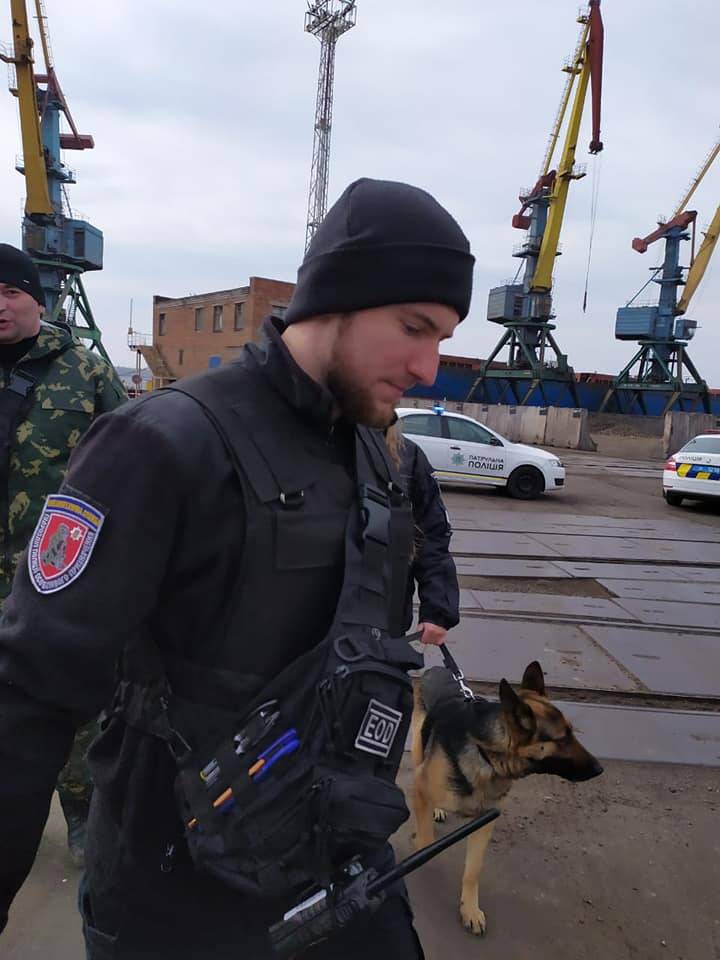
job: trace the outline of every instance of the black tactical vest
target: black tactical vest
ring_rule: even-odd
[[[394,784],[412,711],[412,691],[407,672],[423,663],[401,634],[412,537],[411,508],[400,487],[380,434],[362,427],[355,430],[357,480],[317,453],[322,439],[249,360],[173,386],[198,402],[224,441],[241,485],[247,518],[246,536],[227,627],[228,662],[219,667],[163,655],[148,642],[128,654],[114,709],[130,725],[167,741],[178,763],[176,793],[194,863],[242,891],[274,897],[294,893],[310,883],[327,883],[343,862],[383,843],[409,815],[400,790]],[[335,616],[331,625],[317,619],[324,590],[336,590],[343,583]]]

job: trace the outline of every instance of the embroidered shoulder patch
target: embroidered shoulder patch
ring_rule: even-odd
[[[104,520],[104,514],[85,500],[62,494],[48,496],[29,545],[28,554],[28,568],[31,581],[36,590],[42,594],[54,593],[68,586],[81,575],[88,563]]]

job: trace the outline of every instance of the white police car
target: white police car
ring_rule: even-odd
[[[534,499],[544,492],[556,491],[565,485],[565,470],[561,461],[554,455],[538,448],[511,442],[470,417],[445,411],[442,406],[437,405],[431,409],[401,408],[396,409],[401,432],[423,449],[439,482],[502,487],[512,496],[521,499]]]
[[[720,432],[708,432],[695,437],[666,461],[663,473],[663,496],[669,505],[680,506],[683,499],[704,500],[720,500]]]

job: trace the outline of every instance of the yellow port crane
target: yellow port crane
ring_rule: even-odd
[[[33,0],[45,69],[39,73],[35,67],[34,47],[25,0],[10,0],[13,40],[13,55],[0,57],[14,67],[15,81],[9,89],[18,98],[23,155],[16,167],[25,178],[26,190],[25,213],[22,225],[22,247],[37,263],[45,297],[47,316],[50,321],[65,323],[75,335],[89,341],[91,346],[108,360],[82,281],[83,272],[103,269],[103,233],[88,222],[73,217],[65,187],[76,182],[74,172],[62,161],[61,150],[90,150],[94,145],[93,137],[79,134],[60,84],[53,63],[43,0]],[[60,130],[61,115],[67,121],[71,132],[64,133]]]
[[[538,179],[534,186],[520,193],[521,209],[512,219],[512,226],[527,231],[526,239],[512,254],[524,261],[524,278],[490,289],[486,319],[506,327],[503,336],[481,368],[480,375],[471,388],[466,399],[498,403],[528,404],[534,402],[578,405],[574,372],[561,352],[552,332],[555,328],[552,300],[553,273],[571,181],[585,176],[585,168],[575,163],[577,147],[588,88],[592,89],[592,135],[588,151],[594,155],[601,151],[600,126],[604,32],[599,0],[590,0],[588,8],[577,17],[582,26],[574,53],[563,69],[567,75],[560,106],[554,121]],[[551,167],[568,110],[567,126],[557,169]],[[508,347],[508,360],[504,364],[495,360]]]

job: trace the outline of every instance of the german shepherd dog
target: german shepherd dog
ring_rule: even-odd
[[[412,723],[412,758],[415,769],[413,806],[416,824],[416,846],[420,849],[434,840],[434,821],[445,821],[447,810],[471,818],[496,805],[509,792],[513,781],[534,773],[554,774],[570,781],[584,781],[602,774],[602,765],[576,740],[571,725],[560,711],[547,699],[542,668],[536,660],[527,666],[517,693],[504,678],[499,685],[499,702],[490,702],[480,698],[465,699],[450,670],[435,666],[426,672],[415,687],[415,702]],[[464,927],[474,934],[484,934],[487,920],[478,903],[478,885],[484,857],[494,826],[494,822],[469,835],[459,907]]]

